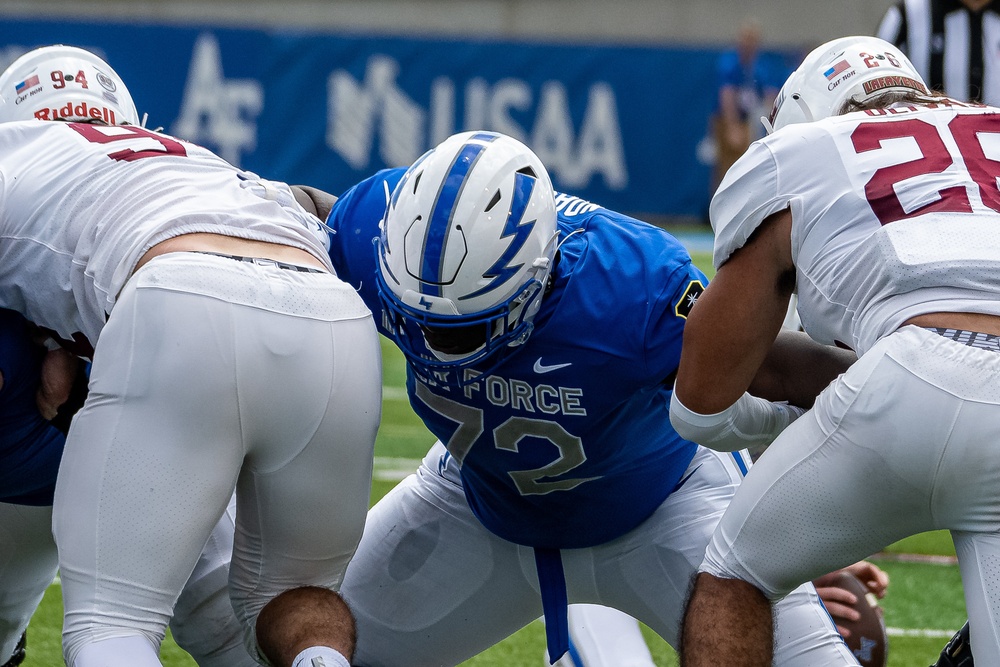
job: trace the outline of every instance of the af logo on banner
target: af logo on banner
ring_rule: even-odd
[[[172,134],[211,149],[233,165],[239,166],[244,154],[254,151],[257,145],[257,127],[256,120],[264,106],[264,89],[259,81],[252,79],[226,79],[223,72],[221,52],[217,39],[211,33],[203,33],[197,39],[194,46],[179,114],[171,129]]]

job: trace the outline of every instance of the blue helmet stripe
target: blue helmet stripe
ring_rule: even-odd
[[[455,210],[455,204],[460,197],[466,181],[480,155],[487,147],[478,141],[490,142],[500,136],[492,133],[479,133],[470,137],[470,142],[464,145],[453,162],[439,190],[426,228],[421,259],[421,292],[434,296],[440,296],[446,244]]]

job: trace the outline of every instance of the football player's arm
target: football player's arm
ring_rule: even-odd
[[[795,270],[791,258],[791,213],[784,210],[770,216],[756,229],[747,242],[726,260],[692,310],[686,322],[680,362],[670,410],[672,424],[679,435],[714,449],[726,451],[765,446],[802,411],[746,394],[769,354],[781,327],[794,286]]]
[[[767,357],[781,327],[794,284],[794,267],[791,262],[790,235],[791,214],[786,210],[767,218],[743,246],[734,252],[720,268],[693,308],[686,322],[675,393],[688,408],[703,414],[715,413],[732,405],[748,388]]]
[[[832,380],[845,371],[857,358],[853,351],[817,343],[802,332],[782,330],[747,390],[753,395],[773,401],[787,401],[791,404],[805,408],[811,407],[816,397]]]
[[[321,220],[325,221],[329,215],[330,211],[337,199],[337,197],[326,192],[310,186],[298,185],[292,185],[291,188],[296,200],[305,210],[319,218]]]
[[[36,393],[36,402],[39,410],[44,418],[51,421],[57,416],[60,407],[68,401],[80,371],[80,360],[70,352],[61,348],[57,348],[46,353],[41,366],[41,375],[38,389]]]

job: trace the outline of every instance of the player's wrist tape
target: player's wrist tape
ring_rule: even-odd
[[[790,404],[772,402],[745,393],[730,407],[718,413],[706,415],[693,412],[681,403],[674,392],[671,399],[669,411],[671,423],[679,436],[714,450],[727,452],[744,449],[759,450],[770,444],[784,428],[806,411]]]

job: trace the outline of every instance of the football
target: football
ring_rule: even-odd
[[[857,622],[835,617],[836,624],[850,631],[849,636],[844,638],[847,645],[863,667],[885,667],[887,662],[888,646],[883,610],[879,607],[877,599],[856,576],[845,571],[838,573],[832,585],[848,590],[857,597],[857,602],[853,607],[861,614]]]

